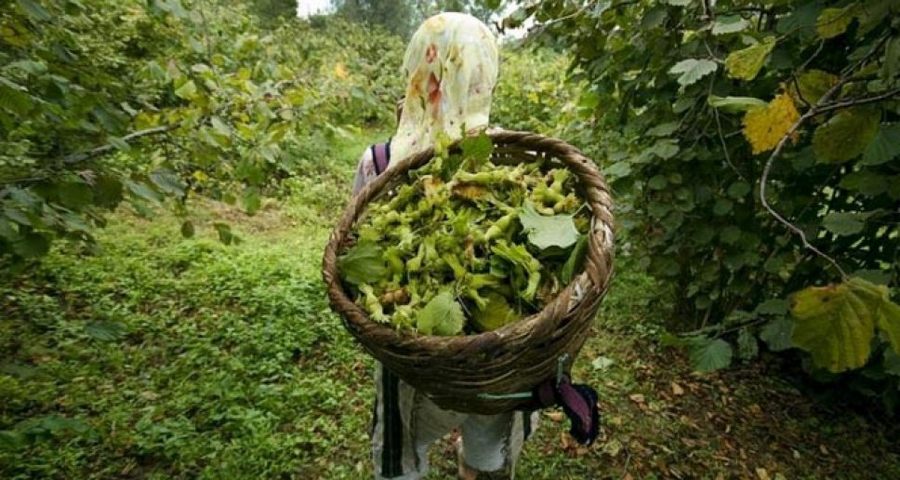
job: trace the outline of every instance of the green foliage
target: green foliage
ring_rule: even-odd
[[[564,270],[570,280],[580,262],[574,245],[586,234],[589,222],[569,171],[541,158],[529,163],[510,165],[490,161],[494,145],[484,132],[464,138],[452,152],[440,142],[429,164],[405,174],[404,182],[389,194],[374,200],[354,229],[356,243],[339,259],[338,270],[341,278],[356,289],[356,300],[374,320],[428,335],[454,335],[502,326],[512,320],[538,311],[566,285],[559,280]]]
[[[787,348],[786,335],[794,327],[779,314],[762,313],[755,307],[822,280],[823,271],[834,274],[826,262],[805,250],[798,240],[762,208],[757,196],[766,158],[756,156],[784,143],[767,183],[768,202],[805,233],[811,243],[834,255],[846,270],[883,272],[886,283],[894,284],[900,276],[898,218],[894,206],[900,198],[897,155],[891,141],[898,118],[896,1],[861,2],[792,0],[781,2],[642,2],[599,2],[592,8],[577,8],[564,2],[542,2],[525,6],[521,12],[537,21],[538,41],[572,51],[574,78],[587,83],[593,106],[593,122],[586,137],[596,144],[598,158],[622,204],[634,204],[625,212],[622,226],[651,274],[674,285],[679,328],[703,327],[701,334],[738,342],[739,350],[753,351],[748,335],[759,335],[774,351]]]
[[[690,341],[690,357],[692,364],[697,371],[706,372],[715,370],[726,367],[731,364],[733,353],[732,346],[727,342],[721,339],[715,339],[699,338]]]
[[[871,346],[876,329],[883,335],[895,353],[900,352],[900,306],[890,301],[887,288],[875,285],[856,276],[845,283],[823,287],[810,287],[793,295],[791,311],[796,320],[791,340],[795,346],[810,352],[815,365],[835,373],[862,367],[870,357]]]
[[[491,122],[504,129],[531,131],[548,135],[565,133],[569,138],[585,132],[577,126],[579,112],[589,113],[597,104],[596,96],[585,90],[581,83],[568,81],[559,73],[567,70],[569,61],[566,55],[548,48],[530,48],[507,43],[501,50],[501,73],[495,91],[491,114]],[[588,147],[591,142],[580,142],[579,146]]]
[[[434,335],[449,336],[456,335],[462,332],[465,321],[465,317],[460,305],[451,291],[444,291],[433,297],[418,313],[416,325],[419,331],[427,335]]]
[[[526,202],[522,211],[518,217],[524,232],[527,236],[530,244],[540,250],[546,250],[552,248],[568,249],[578,241],[579,233],[575,225],[573,216],[564,214],[552,215],[543,215],[537,212],[534,205],[530,202]]]
[[[383,258],[383,252],[376,244],[369,242],[360,242],[339,258],[338,266],[343,278],[347,281],[356,285],[367,283],[377,282],[387,277],[388,271]]]
[[[264,196],[278,194],[284,179],[314,172],[325,142],[345,134],[343,125],[388,121],[402,81],[391,68],[399,63],[403,42],[377,28],[363,31],[336,18],[318,19],[315,25],[295,19],[271,22],[265,30],[242,2],[221,0],[126,2],[105,0],[65,1],[29,0],[4,6],[0,31],[0,257],[3,266],[43,256],[56,237],[91,244],[95,227],[104,225],[106,213],[124,201],[148,215],[153,204],[165,203],[181,215],[189,214],[188,200],[199,195],[241,204],[249,214],[259,210]],[[223,241],[233,241],[225,225],[218,230]],[[278,10],[272,2],[264,9]]]

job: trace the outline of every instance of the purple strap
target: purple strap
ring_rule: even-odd
[[[371,150],[374,162],[376,173],[379,175],[387,169],[390,161],[390,140],[386,143],[383,143],[372,145]]]
[[[570,435],[583,445],[591,445],[598,435],[599,431],[600,412],[597,405],[598,397],[597,392],[589,386],[580,384],[572,384],[567,376],[562,376],[558,384],[555,378],[546,381],[538,386],[533,393],[534,404],[530,406],[534,409],[540,409],[560,405],[571,422]]]

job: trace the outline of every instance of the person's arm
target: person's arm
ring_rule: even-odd
[[[363,153],[358,163],[357,169],[353,184],[352,194],[355,195],[368,183],[377,176],[373,156],[370,148],[366,148]]]

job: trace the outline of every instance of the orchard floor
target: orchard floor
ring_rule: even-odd
[[[327,307],[319,272],[321,250],[345,197],[357,150],[369,137],[338,141],[333,158],[312,169],[307,179],[294,182],[290,196],[250,217],[227,205],[195,200],[190,217],[197,226],[194,238],[181,238],[180,220],[160,209],[158,219],[142,219],[123,208],[98,235],[99,253],[62,244],[39,266],[0,288],[0,431],[0,478],[117,479],[207,478],[212,479],[371,479],[368,436],[372,399],[371,360],[356,346]],[[559,412],[546,412],[535,438],[526,446],[516,476],[521,479],[694,478],[808,479],[829,478],[900,479],[900,443],[894,419],[872,417],[855,410],[811,400],[759,362],[716,374],[694,375],[680,352],[657,345],[660,321],[647,305],[660,289],[621,257],[616,280],[575,369],[575,377],[599,388],[604,419],[601,439],[591,448],[582,448],[569,441]],[[433,447],[431,479],[453,479],[455,454],[446,440]],[[228,222],[242,241],[226,247],[216,239],[213,222]]]

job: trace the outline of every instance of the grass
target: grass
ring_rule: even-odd
[[[213,478],[371,479],[368,436],[372,398],[372,361],[355,344],[328,307],[319,275],[320,254],[340,206],[345,202],[354,161],[360,149],[379,135],[363,133],[336,141],[334,152],[306,177],[289,182],[290,195],[283,202],[269,202],[252,218],[225,204],[197,201],[191,216],[198,228],[194,239],[180,238],[179,219],[162,211],[151,221],[122,210],[98,236],[101,253],[91,255],[64,244],[25,276],[5,281],[0,291],[0,431],[0,478],[118,479]],[[617,279],[575,369],[576,377],[599,388],[604,419],[603,437],[589,449],[571,444],[556,411],[545,414],[535,439],[527,445],[518,470],[518,479],[688,478],[900,478],[900,455],[896,434],[886,423],[834,405],[814,403],[761,362],[706,376],[692,373],[680,352],[661,347],[654,341],[664,321],[649,305],[660,287],[622,258]],[[432,449],[433,479],[453,478],[455,454],[446,440]],[[218,242],[211,224],[227,220],[243,241],[228,247]]]

